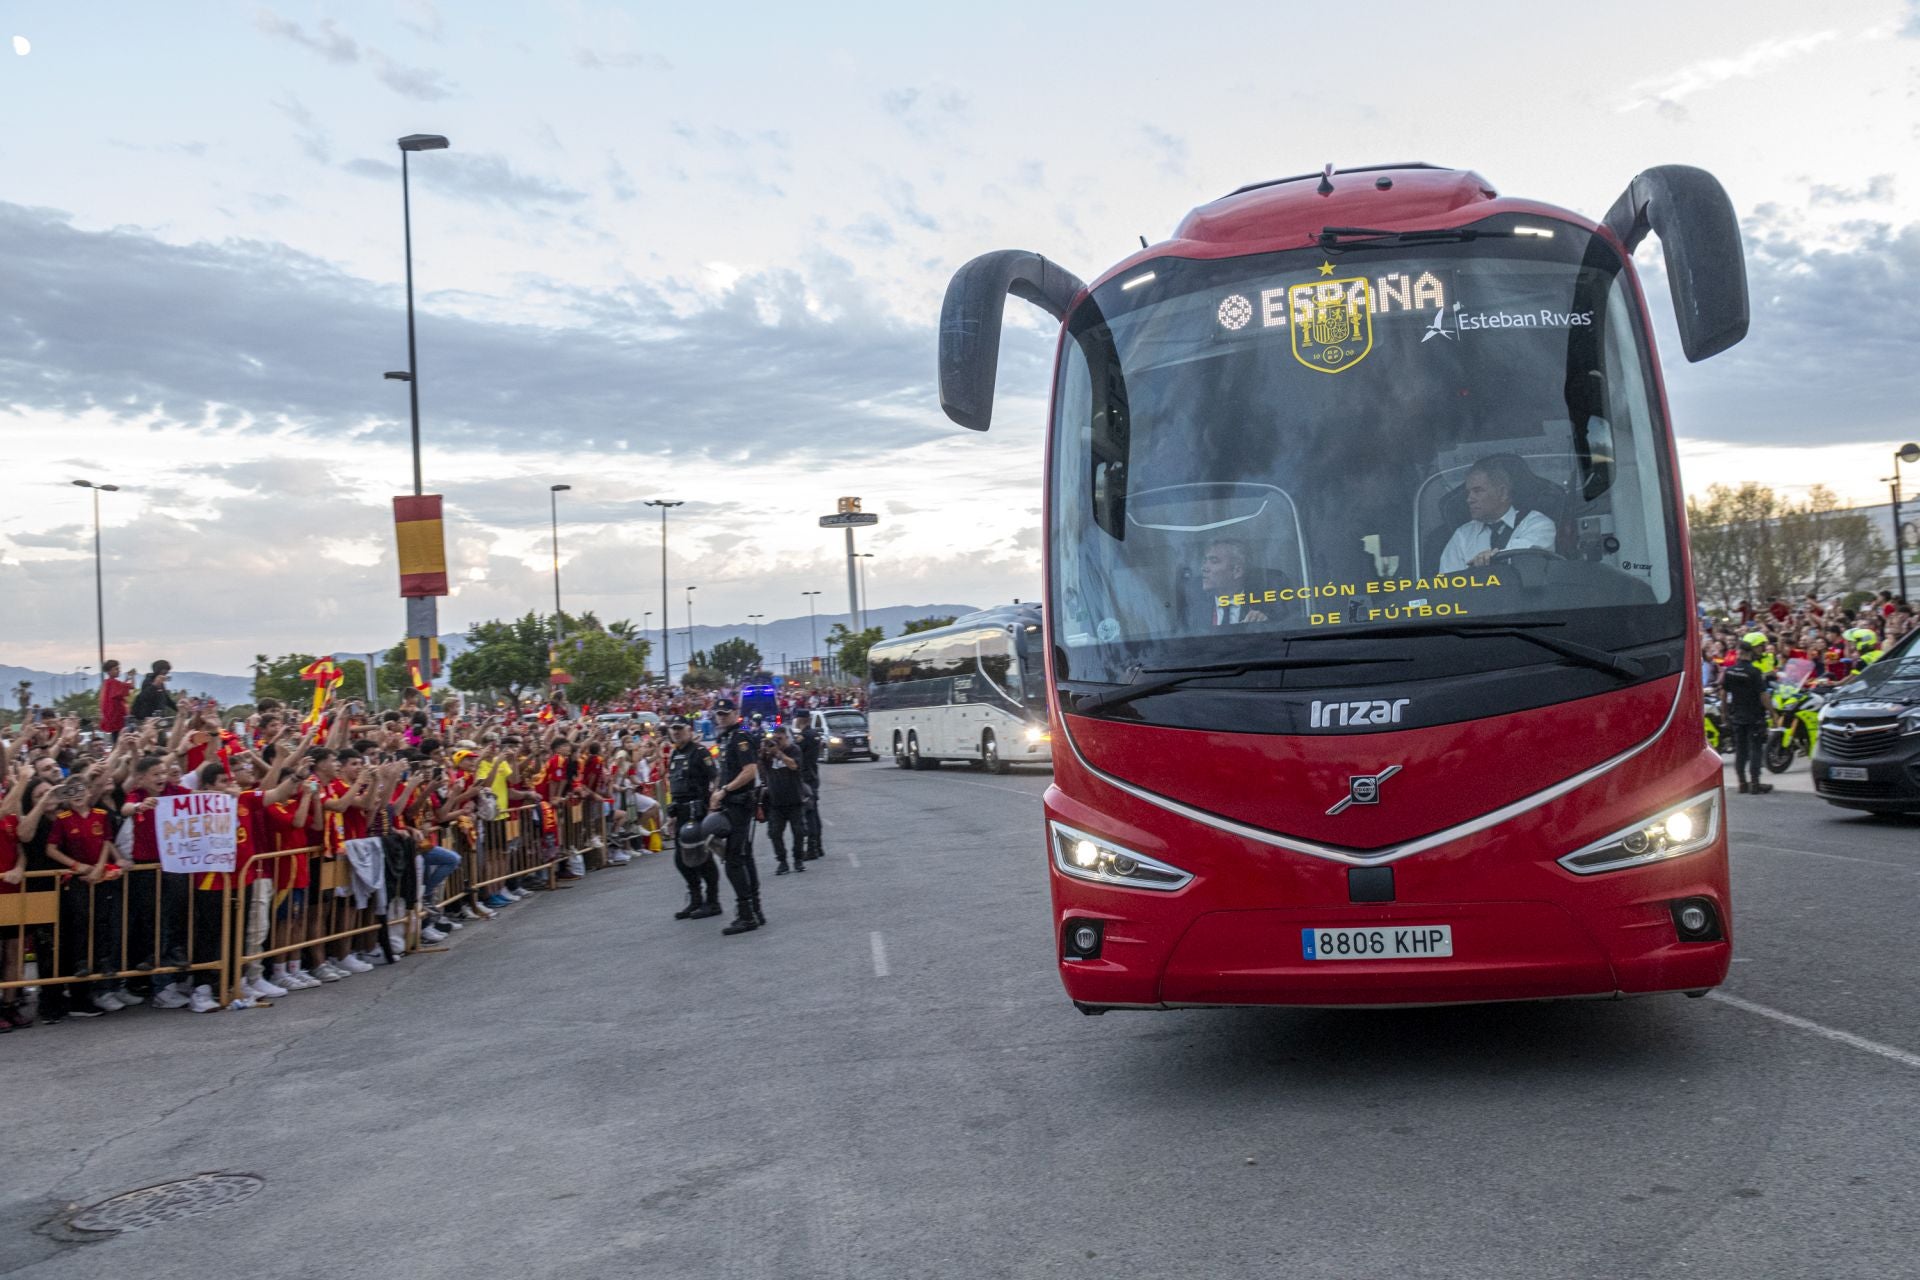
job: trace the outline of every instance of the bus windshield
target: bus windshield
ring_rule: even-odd
[[[1100,287],[1069,316],[1051,446],[1051,600],[1057,676],[1077,682],[1126,683],[1139,675],[1275,658],[1304,637],[1384,641],[1394,629],[1465,634],[1497,623],[1510,637],[1424,666],[1407,640],[1405,661],[1252,677],[1259,688],[1334,681],[1350,686],[1556,661],[1552,653],[1510,640],[1521,622],[1567,643],[1611,652],[1685,635],[1669,457],[1637,300],[1613,249],[1581,228],[1549,218],[1501,215],[1468,239],[1414,245],[1389,241],[1216,260],[1157,259]],[[1343,648],[1315,643],[1293,651],[1318,657]]]

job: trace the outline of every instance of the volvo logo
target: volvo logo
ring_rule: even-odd
[[[1373,805],[1379,803],[1381,784],[1402,770],[1402,766],[1397,764],[1387,767],[1375,775],[1349,776],[1349,793],[1327,811],[1328,815],[1339,814],[1352,805]]]

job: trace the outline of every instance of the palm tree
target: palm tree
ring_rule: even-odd
[[[23,715],[29,710],[31,704],[33,687],[32,683],[26,680],[20,680],[14,688],[13,694]]]

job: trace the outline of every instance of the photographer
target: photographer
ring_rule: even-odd
[[[765,788],[768,829],[776,857],[776,876],[789,874],[789,862],[784,835],[791,829],[794,839],[792,871],[804,872],[806,818],[805,803],[810,792],[804,780],[802,756],[785,725],[776,728],[762,746],[760,756],[760,776]]]
[[[174,698],[167,686],[170,680],[171,664],[165,660],[156,660],[152,665],[132,703],[131,716],[137,723],[155,717],[171,717],[175,711]]]

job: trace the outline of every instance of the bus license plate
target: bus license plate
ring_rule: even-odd
[[[1378,927],[1302,929],[1303,957],[1310,961],[1437,958],[1452,956],[1451,927],[1444,924]]]
[[[1829,766],[1828,775],[1830,779],[1838,781],[1868,781],[1868,768],[1861,766]]]

